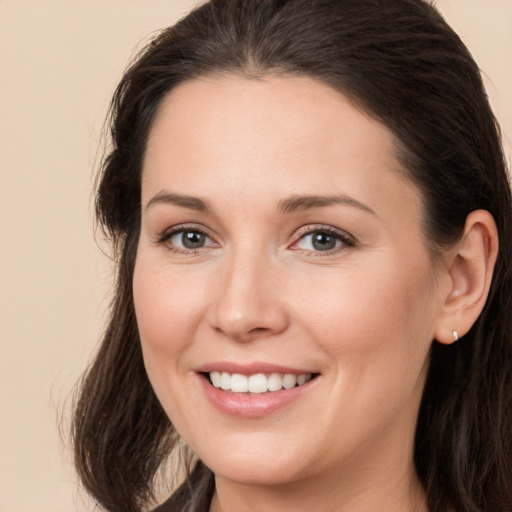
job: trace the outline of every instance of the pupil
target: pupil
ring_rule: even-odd
[[[334,249],[336,244],[336,239],[330,235],[325,233],[318,233],[313,236],[312,244],[315,249],[320,251],[324,251]]]
[[[190,249],[199,248],[204,246],[205,239],[205,235],[201,233],[197,232],[184,232],[182,236],[182,242],[184,247]]]

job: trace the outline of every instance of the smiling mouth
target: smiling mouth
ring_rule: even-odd
[[[312,373],[294,374],[272,373],[268,374],[262,373],[247,375],[242,374],[216,371],[212,371],[203,374],[209,381],[212,386],[221,390],[232,393],[242,393],[257,394],[270,393],[301,386],[320,375]]]

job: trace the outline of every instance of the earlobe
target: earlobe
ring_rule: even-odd
[[[446,269],[449,279],[450,286],[448,291],[443,298],[442,313],[435,334],[436,339],[443,344],[450,344],[457,340],[469,331],[483,309],[488,295],[498,251],[498,235],[495,221],[489,212],[482,210],[473,211],[467,218],[463,235],[450,253]]]

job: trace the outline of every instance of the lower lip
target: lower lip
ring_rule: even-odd
[[[300,398],[303,394],[308,392],[315,384],[319,376],[300,386],[283,390],[258,394],[238,393],[231,393],[215,387],[202,375],[200,375],[201,384],[207,397],[214,406],[222,412],[229,415],[247,418],[256,418],[268,415],[279,409]]]

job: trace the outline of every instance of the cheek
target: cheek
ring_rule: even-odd
[[[390,365],[400,361],[403,365],[404,358],[417,358],[418,365],[423,363],[433,337],[435,321],[434,285],[433,274],[428,260],[420,260],[419,264],[404,268],[403,261],[384,262],[386,271],[382,272],[380,267],[364,266],[364,272],[351,268],[337,280],[326,278],[322,281],[317,281],[313,290],[309,286],[310,296],[298,294],[301,311],[309,311],[307,316],[302,314],[311,331],[332,357],[340,361],[345,361],[352,355],[364,363],[364,358],[384,358]]]
[[[432,275],[429,270],[430,266],[404,269],[399,266],[387,265],[387,273],[383,274],[365,266],[366,272],[358,274],[354,269],[336,283],[324,281],[322,297],[309,302],[309,313],[304,322],[318,345],[331,362],[327,378],[331,390],[321,405],[330,416],[328,424],[337,426],[333,433],[343,428],[347,438],[358,439],[364,435],[376,435],[383,431],[399,417],[407,416],[412,422],[416,415],[426,376],[435,317]],[[307,311],[306,300],[301,309]],[[344,404],[339,407],[333,407],[329,404]],[[337,440],[335,435],[332,440],[333,447]]]
[[[138,327],[145,359],[147,363],[151,354],[159,358],[164,357],[166,361],[171,361],[176,358],[186,349],[188,341],[203,308],[202,290],[198,287],[189,285],[180,278],[179,270],[172,272],[160,262],[152,262],[151,258],[139,252],[135,268],[133,280],[133,292],[135,309]]]
[[[191,378],[184,364],[198,320],[202,316],[203,304],[202,292],[196,287],[188,285],[188,279],[184,281],[183,272],[175,270],[171,272],[165,262],[157,261],[143,251],[139,251],[133,276],[133,297],[145,368],[152,386],[159,400],[173,424],[181,432],[185,434],[188,430],[187,424],[193,424],[197,421],[195,409],[185,406],[190,401],[185,387]]]

